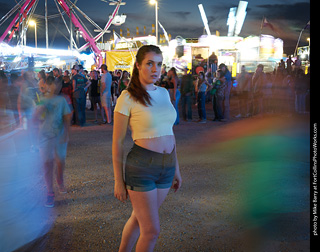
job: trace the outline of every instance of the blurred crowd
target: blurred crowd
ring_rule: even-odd
[[[172,102],[176,108],[178,117],[176,123],[179,124],[179,108],[183,121],[203,123],[207,123],[206,110],[209,107],[205,105],[211,102],[214,117],[210,120],[217,121],[227,121],[231,118],[230,113],[230,99],[236,99],[238,104],[238,114],[234,117],[241,118],[256,116],[263,116],[267,114],[283,114],[288,115],[309,113],[310,109],[310,67],[306,70],[301,68],[301,64],[293,63],[290,56],[286,63],[282,60],[274,71],[265,73],[263,64],[258,64],[256,68],[255,72],[248,72],[245,65],[241,66],[241,71],[235,78],[231,77],[231,73],[226,65],[223,63],[214,67],[210,67],[207,72],[202,71],[194,72],[187,68],[184,69],[184,73],[178,78],[175,68],[170,68],[167,72],[165,66],[163,66],[161,77],[157,84],[168,89],[171,95]],[[193,120],[193,108],[196,108],[198,117]],[[211,69],[217,69],[213,73]]]
[[[211,103],[214,114],[213,121],[226,121],[230,119],[230,97],[238,99],[239,111],[236,118],[275,113],[303,114],[309,112],[310,86],[310,66],[306,73],[299,65],[295,65],[289,57],[287,62],[281,61],[276,69],[272,72],[265,73],[263,64],[259,64],[254,72],[247,72],[246,67],[242,66],[241,71],[236,78],[231,78],[231,73],[225,64],[220,64],[214,68],[208,68],[207,72],[201,71],[196,72],[186,68],[178,74],[176,67],[168,68],[163,64],[160,80],[155,84],[166,88],[170,94],[171,100],[177,112],[176,124],[179,124],[180,116],[184,121],[206,123],[207,119],[206,114],[206,104]],[[75,65],[70,72],[55,68],[50,72],[41,71],[37,73],[31,70],[20,73],[12,73],[8,76],[0,70],[0,112],[4,118],[10,115],[15,119],[9,124],[26,128],[35,107],[45,94],[44,83],[49,76],[53,76],[60,86],[56,90],[56,94],[64,96],[68,103],[73,114],[71,124],[77,126],[86,126],[86,110],[94,111],[95,118],[94,123],[111,123],[113,110],[118,97],[130,82],[130,73],[122,70],[108,71],[107,66],[103,65],[101,69],[88,72],[80,65]],[[103,87],[101,75],[108,76],[107,86]],[[192,118],[194,108],[197,112],[199,118]],[[2,120],[2,125],[9,122]],[[107,92],[108,98],[102,95]],[[78,82],[83,77],[83,83]],[[213,73],[212,69],[217,69]]]
[[[71,124],[77,126],[86,126],[85,109],[95,111],[95,123],[98,123],[98,112],[100,109],[101,119],[101,123],[107,123],[106,116],[104,109],[103,102],[101,104],[102,93],[101,76],[103,72],[107,72],[107,68],[104,64],[106,70],[94,70],[89,72],[80,65],[74,65],[70,72],[69,70],[62,71],[62,69],[55,68],[50,72],[43,70],[35,72],[31,69],[25,71],[6,73],[0,69],[0,113],[7,118],[3,117],[1,121],[2,126],[13,128],[20,127],[25,128],[30,121],[35,108],[41,103],[41,99],[46,96],[45,83],[49,76],[53,77],[57,86],[55,94],[63,96],[69,105],[73,114]],[[114,106],[117,98],[123,90],[128,85],[130,76],[129,72],[120,70],[108,73],[111,77],[111,84],[106,87],[109,94],[111,106]]]

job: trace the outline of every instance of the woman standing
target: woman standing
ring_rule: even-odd
[[[209,83],[205,80],[205,76],[204,72],[199,72],[198,76],[197,91],[198,91],[197,98],[198,109],[199,119],[199,123],[206,123],[206,111],[205,107],[206,95],[206,91],[208,86],[210,87]]]
[[[174,124],[176,125],[179,124],[179,116],[178,105],[181,94],[178,88],[178,86],[179,80],[177,76],[176,70],[173,66],[168,72],[168,74],[167,74],[170,79],[169,83],[169,87],[168,91],[169,91],[171,101],[174,106],[176,110],[177,116],[177,118]]]
[[[122,75],[119,82],[120,84],[118,86],[118,93],[121,94],[123,90],[125,90],[127,87],[129,82],[128,73],[125,69],[122,73]]]
[[[129,193],[133,209],[132,213],[123,230],[119,251],[131,251],[137,240],[136,251],[153,251],[156,242],[160,232],[159,209],[171,187],[177,191],[181,186],[182,181],[176,156],[175,138],[173,132],[173,125],[176,119],[176,112],[170,101],[169,95],[166,89],[153,85],[159,78],[163,59],[161,50],[157,46],[147,45],[141,47],[136,56],[132,77],[127,89],[123,91],[117,102],[114,115],[113,143],[112,147],[114,174],[115,178],[114,195],[122,202],[126,200]],[[125,180],[123,176],[123,159],[124,149],[123,145],[128,125],[130,125],[134,144],[126,159],[125,170]]]
[[[215,102],[213,106],[214,106],[214,108],[215,116],[214,121],[226,121],[223,116],[223,103],[225,91],[226,85],[227,87],[226,80],[222,71],[223,70],[218,69],[216,72],[216,78],[213,84],[213,89],[217,89],[216,90],[214,94],[214,100]]]

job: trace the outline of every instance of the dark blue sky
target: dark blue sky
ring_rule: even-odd
[[[270,28],[263,28],[263,33],[273,35],[284,40],[285,53],[293,53],[300,31],[310,19],[310,4],[309,0],[248,0],[247,15],[240,36],[259,35],[261,21],[264,15],[272,25],[279,31],[279,35],[275,34]],[[159,20],[168,32],[173,38],[179,35],[185,38],[196,38],[203,34],[203,25],[198,7],[198,4],[202,3],[204,7],[209,23],[210,30],[214,34],[217,29],[222,37],[227,35],[227,27],[226,23],[229,10],[232,7],[238,7],[239,0],[226,0],[222,1],[204,0],[195,1],[193,0],[158,0],[159,4]],[[151,33],[151,25],[155,23],[155,11],[154,6],[150,5],[148,0],[127,0],[125,5],[120,8],[119,14],[124,13],[127,15],[126,23],[121,26],[113,26],[109,27],[119,33],[120,27],[126,36],[127,27],[130,29],[131,36],[135,34],[137,25],[141,34],[143,31],[143,26],[146,26],[146,32]],[[78,0],[76,5],[101,27],[105,25],[114,8],[101,0]],[[66,28],[60,18],[55,18],[49,20],[49,42],[53,47],[66,48],[69,42],[62,37],[61,32],[68,37]],[[6,14],[19,0],[0,0],[0,17]],[[38,17],[38,46],[45,46],[44,20]],[[29,28],[27,43],[32,46],[34,45],[34,35],[33,28]],[[48,0],[49,10],[49,15],[58,13],[53,0]],[[44,15],[44,0],[39,0],[39,4],[35,13],[40,15]],[[307,45],[308,43],[306,39],[311,35],[307,29],[303,34],[300,45]],[[81,17],[84,22],[92,33],[94,28],[85,19]],[[0,27],[1,34],[8,24],[6,23]],[[109,39],[110,35],[105,35],[105,39]],[[85,42],[80,39],[80,46]],[[58,32],[55,27],[60,27]]]

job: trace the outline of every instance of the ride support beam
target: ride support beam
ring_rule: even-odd
[[[0,38],[0,43],[3,42],[7,35],[8,35],[9,31],[11,31],[12,27],[16,25],[16,24],[19,19],[20,15],[22,15],[22,20],[26,17],[28,13],[34,4],[36,0],[27,0],[21,8],[19,12],[16,15]],[[10,36],[9,38],[11,41],[12,36]]]

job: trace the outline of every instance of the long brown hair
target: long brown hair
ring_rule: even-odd
[[[137,62],[140,66],[141,65],[147,53],[152,52],[163,55],[162,54],[162,52],[159,47],[152,45],[145,45],[141,47],[140,48],[136,55],[136,62],[135,62],[130,82],[128,85],[127,89],[132,98],[145,106],[151,105],[151,97],[142,85],[139,78],[139,71],[136,65]]]
[[[175,78],[177,75],[175,67],[171,67],[169,71],[172,71],[174,75]]]

